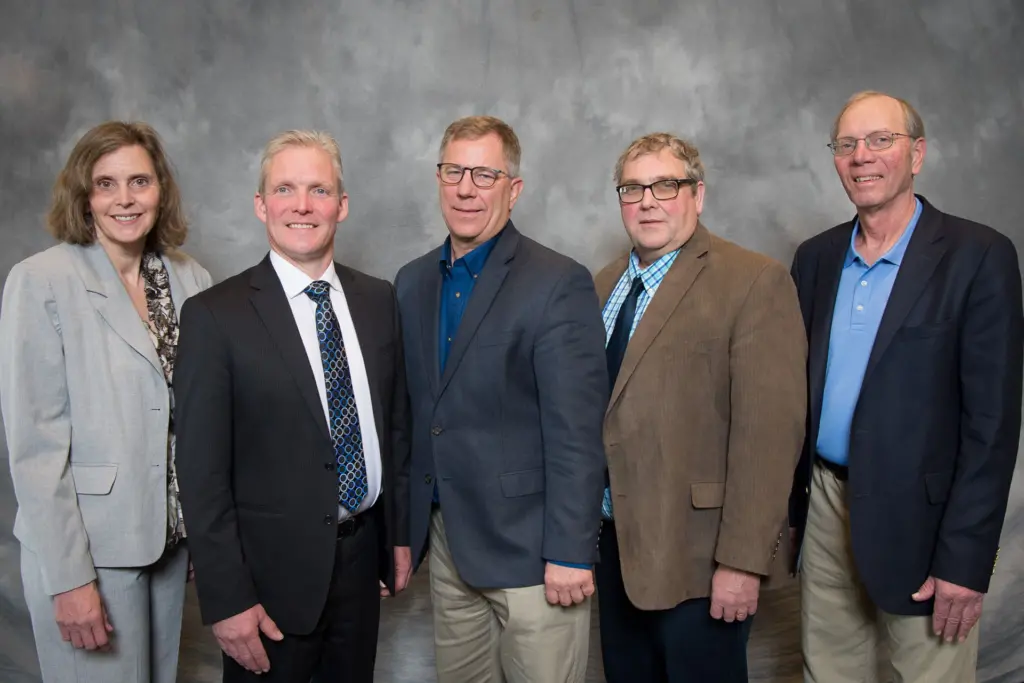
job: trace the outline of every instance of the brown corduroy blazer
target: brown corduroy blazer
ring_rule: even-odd
[[[712,574],[719,564],[777,579],[786,576],[788,535],[785,531],[789,490],[805,433],[807,343],[795,288],[789,273],[779,262],[712,235],[700,222],[649,304],[630,341],[605,414],[604,435],[623,578],[628,597],[640,610],[668,609],[687,599],[710,596]],[[628,264],[628,253],[607,266],[594,279],[603,306]]]

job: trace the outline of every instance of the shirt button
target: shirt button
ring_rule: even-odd
[[[441,434],[443,430],[440,426],[434,426],[431,430],[431,434],[435,436],[437,436]]]
[[[460,298],[461,295],[460,292],[456,292],[455,295],[456,298]]]
[[[860,282],[861,286],[867,286],[867,284],[868,284],[866,280],[863,280]]]
[[[862,305],[857,305],[856,310],[861,311],[865,310],[864,309],[864,306]]]
[[[331,525],[333,520],[331,515],[325,515],[324,519],[324,523],[327,525]]]

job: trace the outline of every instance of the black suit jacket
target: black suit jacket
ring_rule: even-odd
[[[411,540],[414,560],[420,561],[427,542],[432,493],[437,482],[449,547],[462,580],[477,588],[509,588],[543,584],[545,560],[587,564],[595,562],[605,464],[601,430],[608,394],[603,322],[593,280],[584,266],[521,235],[509,221],[498,239],[475,285],[450,350],[443,374],[439,372],[438,339],[441,247],[404,266],[397,275],[396,286],[403,324],[412,418]]]
[[[325,603],[333,569],[337,530],[337,478],[333,448],[311,368],[285,294],[268,256],[259,264],[187,301],[180,313],[180,335],[174,380],[178,470],[182,505],[203,621],[209,625],[260,603],[284,632],[303,635],[314,629]],[[393,590],[393,546],[408,545],[408,446],[406,435],[408,409],[400,328],[392,285],[336,263],[335,267],[353,319],[367,371],[382,460],[382,492],[373,508],[362,514],[374,514],[378,522],[382,576]]]
[[[910,615],[931,613],[932,603],[915,603],[911,597],[929,575],[985,593],[992,573],[1017,454],[1021,419],[1022,377],[1022,317],[1021,279],[1015,247],[1006,237],[988,227],[940,212],[921,196],[923,210],[900,267],[873,346],[851,426],[848,492],[854,558],[862,581],[875,604],[888,613]],[[807,438],[791,496],[790,515],[802,541],[808,503],[808,490],[820,420],[831,324],[837,288],[853,228],[852,220],[816,236],[798,247],[792,269],[809,338],[809,417]]]

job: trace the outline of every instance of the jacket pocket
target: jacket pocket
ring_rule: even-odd
[[[72,463],[71,468],[77,494],[94,495],[108,495],[112,489],[118,468],[118,464],[94,464]]]
[[[499,476],[502,492],[505,497],[520,497],[541,492],[545,490],[544,468],[538,468],[503,474]]]
[[[691,501],[694,508],[701,509],[719,508],[723,506],[725,493],[725,482],[704,482],[691,484]]]
[[[942,472],[925,474],[924,478],[928,499],[931,504],[939,504],[947,501],[953,478],[954,470],[948,470]]]

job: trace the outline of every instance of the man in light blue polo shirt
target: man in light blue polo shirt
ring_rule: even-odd
[[[1014,244],[994,229],[941,212],[914,191],[914,178],[922,169],[927,147],[922,119],[908,102],[872,91],[853,95],[835,121],[830,144],[837,173],[857,213],[855,218],[807,240],[797,249],[792,268],[809,340],[807,437],[790,498],[790,518],[801,577],[802,645],[806,683],[874,682],[878,642],[884,641],[898,680],[970,683],[976,678],[979,618],[995,563],[1019,443],[1024,346],[1020,269]]]

